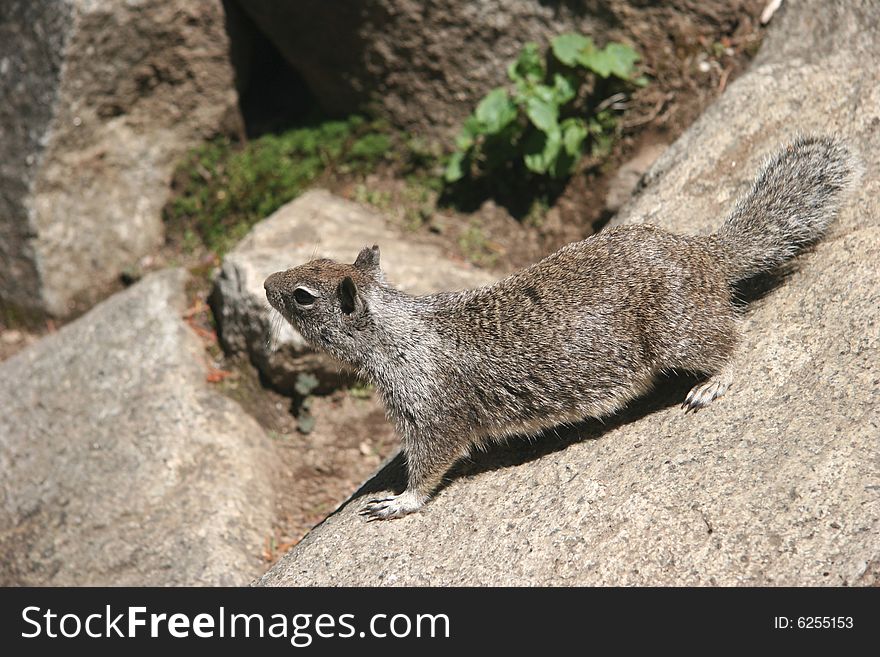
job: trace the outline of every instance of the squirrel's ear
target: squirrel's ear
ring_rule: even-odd
[[[345,277],[339,285],[337,291],[343,313],[347,315],[352,315],[356,313],[360,313],[364,306],[364,302],[361,298],[356,285],[351,277]]]
[[[380,253],[378,245],[374,245],[371,247],[364,247],[358,255],[354,263],[354,266],[365,271],[379,271]]]

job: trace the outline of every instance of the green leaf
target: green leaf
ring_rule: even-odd
[[[561,140],[561,147],[554,158],[547,163],[547,172],[551,177],[560,178],[569,176],[580,159],[583,143],[588,134],[587,126],[582,118],[568,118],[560,124]]]
[[[558,105],[563,105],[574,99],[577,94],[577,89],[575,81],[569,76],[558,73],[554,74],[554,84],[553,89],[555,101]]]
[[[483,127],[480,121],[472,114],[465,119],[462,128],[462,130],[473,138],[476,138],[483,131]]]
[[[553,178],[561,178],[571,175],[575,165],[580,159],[580,155],[574,156],[570,155],[564,149],[559,151],[556,159],[550,165],[548,172]]]
[[[452,183],[456,182],[464,177],[466,171],[464,164],[467,153],[461,151],[457,151],[453,153],[448,162],[444,174],[444,178],[447,182]]]
[[[507,70],[508,78],[513,82],[517,83],[518,85],[525,80],[520,75],[517,69],[517,61],[515,60],[508,65]]]
[[[470,148],[474,145],[474,137],[470,134],[464,131],[463,131],[456,137],[455,142],[456,148],[461,151],[466,150]]]
[[[496,134],[502,130],[515,119],[517,114],[516,107],[511,100],[507,90],[503,88],[496,88],[488,93],[478,105],[474,116],[481,125],[481,132],[488,134]]]
[[[531,88],[528,95],[535,97],[546,103],[557,105],[555,88],[542,84],[537,84]]]
[[[631,79],[634,74],[634,63],[639,59],[639,55],[629,46],[618,43],[610,43],[602,50],[582,54],[578,62],[604,78],[614,75],[619,78],[627,80]]]
[[[550,132],[533,131],[524,142],[524,163],[529,170],[538,174],[546,174],[554,163],[559,153],[561,145],[561,136],[557,125]]]
[[[554,130],[558,131],[557,118],[558,120],[558,106],[552,102],[548,102],[536,96],[533,96],[528,99],[526,106],[526,113],[533,125],[543,131],[548,133]]]
[[[619,43],[609,43],[605,49],[605,53],[610,63],[610,70],[612,74],[619,78],[627,80],[631,79],[634,75],[635,71],[634,63],[641,58],[634,49],[627,45]]]
[[[578,158],[580,156],[582,145],[588,134],[588,130],[584,120],[577,118],[569,118],[564,121],[560,127],[562,134],[562,141],[565,152],[574,158]]]
[[[533,42],[527,42],[523,47],[518,57],[508,68],[508,75],[511,80],[518,83],[524,81],[533,83],[541,81],[545,75],[545,67],[544,62],[537,44]]]
[[[467,150],[473,146],[477,137],[482,132],[482,126],[480,122],[474,115],[470,115],[464,122],[461,131],[455,140],[457,149],[463,151]]]
[[[567,33],[556,37],[551,40],[551,48],[554,55],[560,62],[568,66],[574,66],[579,63],[582,53],[594,51],[595,47],[591,39],[582,35],[574,33]]]
[[[584,53],[578,58],[578,63],[602,77],[606,78],[610,75],[611,69],[611,64],[604,50],[595,50],[588,53]]]

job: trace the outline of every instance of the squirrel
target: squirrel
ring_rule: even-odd
[[[401,495],[367,501],[361,512],[371,520],[398,517],[419,510],[433,494],[450,466],[478,446],[515,435],[533,435],[555,426],[610,414],[649,390],[659,372],[689,371],[705,377],[685,396],[684,410],[698,410],[725,393],[732,381],[731,358],[737,345],[740,310],[735,302],[734,284],[772,270],[821,237],[860,176],[860,162],[840,140],[823,136],[801,136],[765,161],[749,191],[739,199],[718,231],[710,235],[679,235],[645,224],[614,227],[564,247],[540,261],[493,284],[476,289],[411,296],[389,285],[381,268],[379,246],[364,247],[351,265],[321,258],[268,277],[264,285],[269,303],[312,344],[354,367],[376,386],[401,438],[408,471],[407,487]]]

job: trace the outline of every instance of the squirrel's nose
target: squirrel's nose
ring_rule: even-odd
[[[278,289],[280,281],[281,276],[284,272],[276,272],[271,275],[265,279],[264,284],[264,289],[268,292]]]

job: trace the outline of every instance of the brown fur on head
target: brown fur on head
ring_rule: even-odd
[[[354,333],[368,330],[372,324],[372,317],[364,292],[385,283],[379,264],[380,253],[378,245],[362,248],[353,264],[345,264],[326,259],[318,259],[288,270],[270,275],[264,283],[268,302],[311,343],[343,359],[353,361],[355,354]]]

